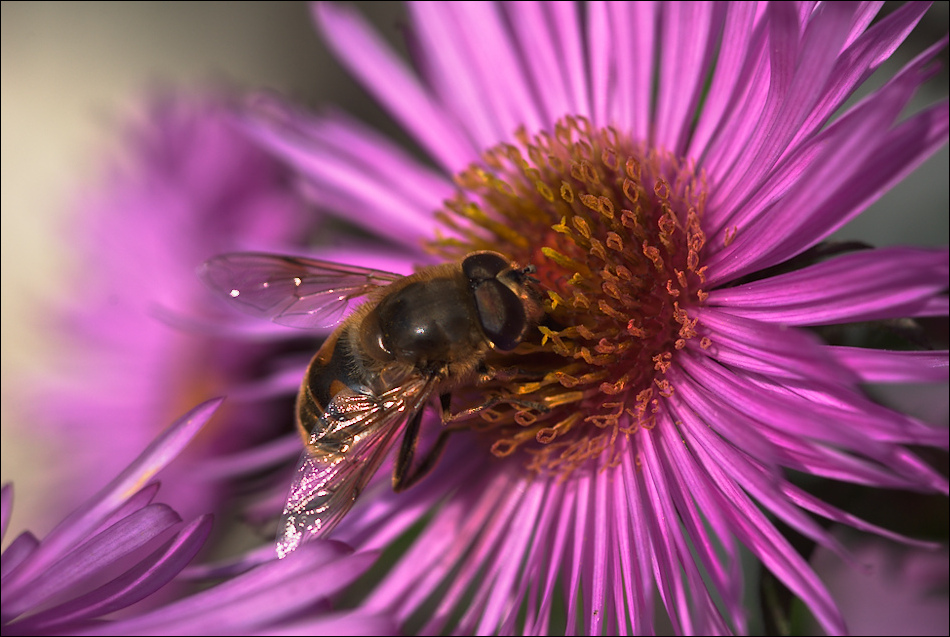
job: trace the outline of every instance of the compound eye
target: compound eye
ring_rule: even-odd
[[[467,256],[462,262],[462,266],[463,272],[468,279],[475,283],[486,280],[495,278],[497,274],[506,269],[511,267],[511,262],[498,253],[490,252],[479,252]]]
[[[520,342],[527,325],[527,317],[523,302],[512,290],[498,280],[493,278],[482,282],[473,289],[480,324],[486,336],[497,349],[505,351],[514,349]]]

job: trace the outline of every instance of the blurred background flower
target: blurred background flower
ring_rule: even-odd
[[[853,635],[946,635],[950,626],[946,590],[950,567],[946,548],[937,551],[916,549],[868,537],[848,537],[848,533],[841,533],[843,541],[853,549],[856,564],[845,564],[825,548],[817,550],[812,561],[816,571],[828,587],[845,616],[849,618],[849,627]],[[822,634],[817,626],[811,626],[811,634]]]
[[[88,494],[87,482],[112,473],[129,461],[170,415],[212,395],[228,393],[233,398],[215,421],[187,451],[180,470],[166,472],[164,497],[186,516],[215,510],[222,495],[221,482],[198,480],[186,467],[211,454],[245,449],[272,438],[286,404],[268,405],[266,387],[282,365],[257,325],[246,328],[233,320],[217,320],[212,329],[199,323],[215,311],[206,290],[195,277],[195,265],[228,249],[271,250],[304,246],[318,219],[293,193],[289,172],[249,141],[231,123],[225,95],[158,95],[146,100],[134,119],[121,130],[121,143],[99,183],[86,184],[64,234],[74,258],[82,267],[65,267],[60,275],[68,290],[41,310],[36,325],[47,329],[46,343],[53,348],[49,374],[25,379],[19,384],[37,435],[55,441],[66,431],[73,447],[56,462],[59,471],[74,477],[52,492],[67,502]],[[254,331],[261,337],[234,343],[225,336],[226,330]]]
[[[328,56],[320,40],[312,34],[307,7],[291,2],[228,6],[202,3],[188,6],[89,4],[38,5],[3,3],[3,267],[4,481],[30,466],[57,468],[59,459],[80,449],[33,436],[32,420],[10,409],[9,393],[20,393],[22,371],[51,356],[35,356],[37,351],[50,348],[49,329],[36,319],[36,309],[49,304],[23,305],[41,298],[66,298],[82,262],[82,251],[74,252],[71,238],[60,239],[57,223],[48,222],[36,211],[62,209],[82,179],[73,172],[77,164],[87,166],[93,133],[118,139],[115,122],[127,119],[114,104],[138,100],[156,77],[167,82],[206,80],[210,70],[244,86],[270,86],[289,93],[304,102],[335,102],[399,140],[405,139]],[[838,235],[877,244],[944,245],[947,234],[946,146],[922,168]],[[394,3],[357,3],[390,36],[404,19],[403,9]],[[946,28],[946,5],[938,2],[931,14],[937,36],[925,26],[914,33],[920,40],[901,53],[903,61],[936,39]],[[105,111],[112,123],[81,134],[75,120],[97,121],[90,113]],[[46,470],[47,484],[40,484],[35,493],[64,493],[57,485],[64,478],[56,471]],[[946,94],[946,88],[932,83],[917,97],[924,104]],[[24,487],[23,503],[41,502]],[[901,61],[884,66],[882,76],[892,74]],[[60,143],[79,138],[74,147],[64,150]],[[88,176],[91,183],[104,183],[100,175]],[[206,37],[213,24],[214,38]],[[185,407],[168,404],[167,410]]]
[[[40,493],[64,493],[58,471],[30,471],[32,467],[81,466],[126,462],[130,457],[80,445],[36,428],[36,409],[24,413],[26,380],[59,369],[57,388],[84,400],[81,411],[91,412],[93,405],[133,418],[119,441],[127,450],[184,405],[167,402],[175,376],[189,364],[179,356],[206,361],[208,354],[155,318],[154,311],[171,300],[182,306],[172,282],[186,280],[192,300],[197,286],[187,261],[197,263],[235,232],[264,248],[268,241],[242,212],[274,206],[284,228],[270,228],[270,239],[311,222],[276,192],[282,178],[272,166],[248,181],[248,173],[263,157],[231,137],[215,110],[230,91],[242,87],[270,87],[308,99],[332,93],[361,107],[360,93],[314,37],[305,4],[288,2],[227,6],[202,2],[188,8],[94,2],[79,4],[3,4],[2,80],[3,257],[3,478],[17,478],[21,512],[44,528],[41,507],[30,510]],[[81,356],[77,340],[91,336],[107,345],[108,355]],[[157,377],[135,372],[163,359],[159,385],[148,385]],[[64,327],[56,313],[67,309],[80,324]],[[116,260],[132,256],[140,267],[115,269]],[[140,330],[142,339],[115,330],[117,319],[128,330]],[[153,216],[170,204],[169,217]],[[97,311],[107,311],[99,322],[91,318]],[[135,214],[125,214],[121,206],[134,206]],[[65,393],[56,404],[69,404]],[[72,375],[72,386],[60,382]],[[186,219],[188,211],[202,218]]]

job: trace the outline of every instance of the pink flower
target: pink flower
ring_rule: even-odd
[[[947,493],[947,481],[909,447],[948,448],[948,432],[873,402],[862,384],[946,381],[947,351],[895,351],[827,344],[814,327],[947,315],[948,250],[893,248],[839,252],[821,243],[947,142],[947,100],[900,118],[915,90],[938,70],[932,61],[947,39],[932,46],[865,98],[845,108],[845,102],[898,47],[928,7],[911,2],[873,23],[879,5],[840,3],[591,3],[412,3],[408,33],[414,66],[406,66],[351,10],[325,3],[313,7],[320,30],[340,59],[409,133],[431,166],[343,115],[309,116],[270,100],[245,115],[248,130],[298,171],[318,205],[388,240],[447,260],[481,248],[500,251],[517,262],[534,264],[547,294],[546,317],[526,346],[489,362],[520,373],[456,398],[455,408],[477,405],[492,390],[546,404],[547,412],[500,408],[451,438],[444,458],[427,480],[400,496],[389,492],[385,467],[335,534],[359,547],[385,547],[407,533],[407,547],[364,603],[426,633],[654,632],[656,595],[677,633],[748,632],[740,556],[747,549],[810,609],[824,630],[837,634],[847,629],[827,589],[776,524],[842,554],[846,553],[819,519],[892,535],[824,502],[792,477],[805,475],[881,488]],[[376,251],[352,249],[345,257],[351,263],[375,263]],[[405,271],[432,258],[418,252],[391,269]],[[563,601],[566,625],[556,625],[551,613]],[[441,427],[434,416],[422,425],[432,435]]]

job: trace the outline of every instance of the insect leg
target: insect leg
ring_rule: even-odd
[[[500,368],[487,366],[483,363],[477,369],[476,384],[483,384],[493,380],[498,381],[509,381],[517,379],[539,379],[545,375],[537,371],[532,371],[524,369],[511,367],[506,367]]]
[[[400,477],[400,481],[396,483],[396,477],[394,474],[394,491],[399,492],[410,488],[427,475],[437,463],[442,454],[449,436],[455,430],[443,430],[432,447],[419,464],[414,468],[410,474],[407,467],[405,473]]]
[[[421,420],[422,410],[420,410],[406,428],[393,476],[393,490],[399,492],[408,489],[428,474],[437,463],[442,454],[450,434],[457,430],[445,429],[441,431],[439,436],[431,448],[417,466],[411,467],[418,441],[418,436]],[[451,415],[450,410],[451,394],[441,394],[440,401],[443,421],[447,422],[446,417]]]
[[[447,443],[449,435],[462,429],[456,428],[446,428],[441,431],[438,438],[422,460],[414,468],[412,465],[418,441],[422,417],[424,410],[420,409],[408,424],[405,430],[393,474],[393,491],[400,492],[408,489],[428,474],[437,463]],[[478,406],[454,413],[451,410],[451,394],[447,393],[440,395],[440,401],[442,421],[446,424],[469,416],[499,404],[507,404],[544,412],[549,411],[548,407],[540,403],[524,400],[509,396],[493,396]]]
[[[512,396],[496,395],[488,398],[482,403],[474,407],[453,413],[449,410],[447,404],[443,403],[442,419],[444,423],[447,423],[463,419],[500,404],[505,404],[526,409],[533,409],[542,413],[549,411],[549,407],[539,402],[524,400]]]
[[[413,416],[405,429],[393,472],[393,490],[399,492],[409,487],[409,474],[418,441],[421,422],[425,409],[419,409]],[[413,484],[419,477],[414,477]]]

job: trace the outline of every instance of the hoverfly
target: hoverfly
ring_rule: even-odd
[[[432,395],[439,395],[444,423],[460,415],[450,413],[451,391],[467,384],[490,380],[494,374],[484,362],[491,350],[512,351],[542,313],[534,266],[519,266],[497,252],[479,251],[452,263],[425,267],[408,276],[320,260],[255,253],[233,253],[212,258],[201,267],[199,274],[212,289],[241,309],[285,325],[308,328],[327,327],[337,324],[356,299],[365,297],[322,344],[305,373],[296,401],[296,422],[305,446],[283,513],[277,540],[277,553],[282,558],[306,539],[327,534],[345,515],[403,433],[393,471],[393,490],[405,490],[431,469],[443,448],[448,430],[444,428],[427,458],[412,468],[424,408]]]

